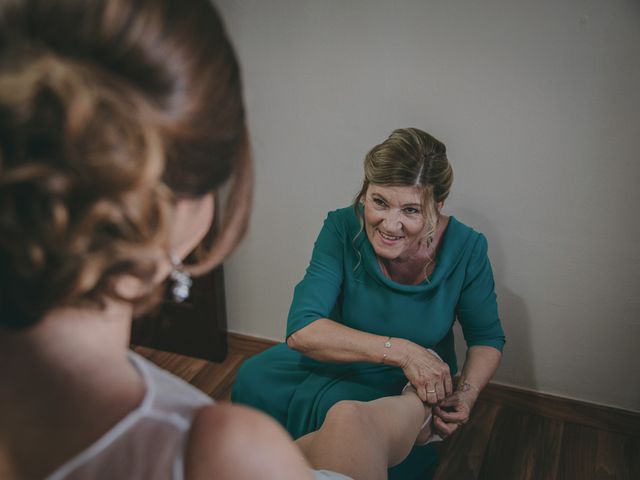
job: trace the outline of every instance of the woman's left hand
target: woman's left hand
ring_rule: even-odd
[[[477,345],[468,348],[466,361],[461,374],[457,381],[457,388],[451,395],[439,402],[433,409],[433,422],[435,431],[443,437],[447,437],[453,433],[462,425],[468,422],[473,407],[481,391],[495,373],[501,358],[501,352],[497,349],[489,346]]]
[[[477,398],[475,392],[467,391],[466,392],[458,390],[446,398],[433,408],[434,417],[433,422],[436,433],[445,438],[452,434],[462,425],[468,422],[474,404]]]

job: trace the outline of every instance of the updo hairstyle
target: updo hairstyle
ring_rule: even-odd
[[[370,184],[385,186],[417,186],[422,188],[422,209],[426,223],[426,240],[430,242],[437,228],[439,217],[436,204],[442,202],[448,197],[453,179],[453,171],[447,157],[445,145],[429,134],[416,128],[395,129],[384,142],[373,147],[366,155],[364,162],[364,178],[362,187],[354,199],[354,207],[361,224],[364,224],[363,214],[360,205],[364,198]]]
[[[100,305],[106,297],[119,298],[113,280],[126,273],[151,286],[159,251],[167,251],[170,207],[181,197],[199,197],[220,187],[228,178],[232,178],[220,233],[206,259],[191,268],[194,275],[205,272],[231,251],[246,229],[252,185],[252,169],[249,155],[239,66],[220,19],[209,0],[13,0],[0,2],[0,327],[23,328],[35,324],[50,308],[66,305]]]

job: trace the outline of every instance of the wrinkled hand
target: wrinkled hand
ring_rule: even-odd
[[[433,423],[436,433],[445,438],[452,434],[462,425],[468,422],[476,397],[474,393],[470,392],[456,391],[433,408]]]
[[[448,365],[435,355],[419,345],[409,342],[405,347],[405,360],[401,366],[406,377],[416,390],[418,395],[422,401],[432,405],[444,400],[447,396],[451,395],[453,390],[450,372]]]

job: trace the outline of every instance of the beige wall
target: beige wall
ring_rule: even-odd
[[[220,0],[219,4],[242,60],[257,169],[256,198],[251,230],[245,242],[226,267],[229,330],[282,340],[293,287],[301,279],[326,211],[348,205],[361,180],[361,160],[367,149],[397,127],[414,126],[427,130],[447,144],[456,177],[446,211],[487,234],[497,285],[501,314],[508,338],[504,359],[496,378],[499,382],[640,411],[640,220],[640,153],[640,4],[633,0],[494,1]]]

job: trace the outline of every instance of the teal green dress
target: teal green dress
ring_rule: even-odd
[[[456,318],[460,322],[467,346],[483,345],[502,350],[505,340],[498,315],[494,283],[485,237],[452,217],[441,241],[435,268],[429,279],[417,285],[399,284],[386,277],[380,269],[373,249],[351,206],[330,212],[315,244],[311,260],[303,280],[296,286],[287,324],[287,336],[320,318],[328,318],[359,330],[385,336],[404,338],[436,351],[449,364],[452,374],[457,372],[452,326]],[[399,393],[407,380],[400,368],[379,364],[361,363],[341,364],[316,361],[280,344],[246,361],[240,370],[232,391],[232,400],[261,410],[276,418],[295,439],[320,427],[330,406],[343,399],[366,401]],[[432,445],[415,448],[405,461],[389,471],[391,479],[426,479],[437,465],[437,455]]]

